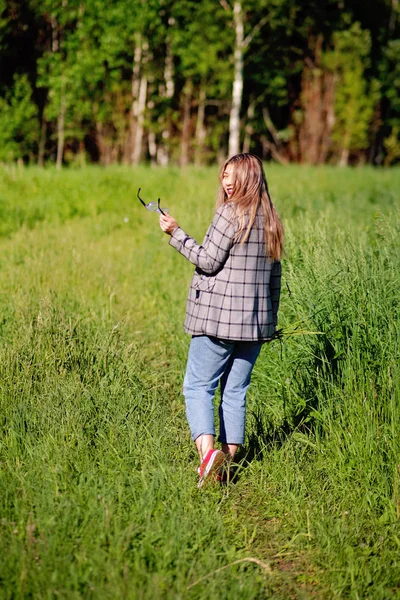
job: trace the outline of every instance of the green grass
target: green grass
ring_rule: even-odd
[[[90,168],[66,171],[3,168],[0,177],[0,598],[187,599],[339,598],[400,599],[400,458],[399,282],[400,264],[399,170],[309,168],[267,166],[270,190],[286,227],[286,248],[280,320],[284,338],[263,347],[249,394],[246,444],[239,456],[234,480],[227,488],[196,489],[197,458],[188,433],[181,389],[189,338],[183,332],[185,301],[193,267],[168,246],[168,240],[158,227],[157,216],[144,210],[135,197],[139,185],[147,202],[160,197],[183,227],[200,241],[213,214],[217,169]]]

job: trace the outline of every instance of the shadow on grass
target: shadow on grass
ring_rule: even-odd
[[[273,449],[280,448],[296,433],[306,436],[314,436],[317,426],[322,436],[321,419],[315,415],[320,415],[321,403],[325,389],[321,387],[321,373],[323,373],[325,381],[329,382],[330,390],[333,383],[338,383],[341,378],[341,360],[327,334],[318,339],[309,355],[313,356],[313,360],[306,364],[302,361],[294,370],[295,392],[290,399],[284,392],[282,396],[285,416],[280,425],[273,427],[265,418],[261,408],[256,412],[252,413],[253,422],[247,445],[239,449],[235,459],[235,464],[231,468],[230,479],[232,483],[239,480],[244,469],[253,461],[262,461],[266,453]],[[292,398],[301,398],[303,403],[300,408]]]
[[[257,415],[253,414],[255,421],[255,427],[251,433],[247,445],[240,448],[237,453],[235,458],[235,462],[230,468],[230,483],[233,484],[239,481],[245,469],[254,461],[262,461],[265,455],[271,448],[281,448],[294,433],[299,432],[306,436],[313,432],[309,423],[304,422],[312,408],[310,407],[297,416],[294,421],[285,420],[279,427],[267,432],[264,423]]]

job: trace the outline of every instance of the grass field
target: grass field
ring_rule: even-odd
[[[161,199],[185,230],[200,241],[212,217],[217,183],[217,169],[91,168],[65,171],[1,168],[0,181],[0,598],[187,599],[379,599],[400,598],[400,374],[399,362],[400,170],[311,168],[269,166],[267,170],[271,193],[286,228],[286,245],[280,319],[283,337],[263,347],[248,395],[247,442],[239,454],[234,479],[227,487],[197,490],[197,457],[188,434],[181,389],[189,338],[183,331],[186,295],[193,267],[168,245],[168,238],[159,230],[157,215],[144,210],[135,197],[139,185],[146,201]]]

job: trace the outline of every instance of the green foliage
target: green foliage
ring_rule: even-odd
[[[263,348],[248,394],[247,439],[229,486],[196,490],[197,457],[188,433],[181,389],[189,339],[182,329],[186,295],[193,267],[168,246],[168,239],[158,228],[157,215],[144,210],[135,197],[139,185],[148,201],[160,197],[187,232],[201,239],[212,216],[217,182],[217,169],[90,168],[57,172],[52,169],[1,168],[0,311],[0,596],[5,599],[35,597],[205,599],[369,598],[387,600],[399,589],[400,475],[398,470],[400,379],[398,360],[400,307],[398,289],[400,224],[398,210],[399,170],[278,167],[267,167],[268,184],[286,230],[283,289],[279,323],[286,335]]]
[[[368,85],[365,75],[366,69],[369,65],[369,55],[371,47],[370,33],[361,29],[359,23],[354,23],[348,30],[336,32],[333,37],[334,43],[334,51],[325,55],[325,65],[337,75],[335,98],[335,122],[333,137],[339,147],[350,151],[366,148],[368,144],[368,133],[374,108],[379,98],[379,81],[373,81]]]
[[[9,20],[6,16],[5,14],[6,10],[6,0],[0,0],[0,50],[3,50],[6,46],[5,37],[5,33],[7,32]]]
[[[36,150],[39,128],[37,107],[32,98],[32,90],[27,75],[15,75],[14,80],[14,87],[4,98],[0,98],[0,161],[11,161],[21,158],[27,158],[32,155]]]
[[[91,119],[99,83],[104,76],[103,54],[93,52],[93,44],[97,29],[89,30],[93,25],[90,15],[91,3],[87,5],[84,13],[81,6],[73,3],[68,5],[68,10],[49,0],[50,22],[52,30],[53,40],[52,46],[38,59],[37,64],[38,74],[37,87],[47,90],[47,100],[44,111],[44,116],[47,121],[57,121],[63,111],[64,113],[66,139],[81,139],[86,135],[82,123]]]
[[[395,40],[391,40],[384,52],[384,59],[381,64],[380,73],[382,80],[382,86],[385,97],[389,102],[389,107],[390,115],[389,124],[393,126],[400,126],[400,119],[399,115],[400,111],[400,39]]]
[[[385,139],[384,144],[386,152],[385,165],[388,166],[400,159],[400,127],[394,127],[390,135]]]
[[[224,97],[229,93],[231,79],[229,58],[230,50],[233,46],[233,32],[229,24],[229,15],[221,6],[212,1],[198,2],[194,0],[190,1],[174,2],[172,13],[173,23],[168,33],[171,37],[172,49],[180,70],[184,78],[190,77],[206,86],[211,98]],[[225,36],[220,35],[221,29],[225,29]]]
[[[15,144],[11,125],[7,125],[0,142],[2,160],[37,157],[53,160],[56,143],[61,140],[58,150],[73,164],[75,155],[85,150],[92,160],[105,164],[133,160],[135,143],[139,80],[146,76],[146,98],[139,146],[143,158],[161,162],[166,156],[179,163],[179,152],[185,150],[188,160],[210,162],[224,154],[227,142],[234,75],[233,62],[235,35],[233,24],[233,1],[123,0],[108,3],[98,0],[60,2],[56,0],[28,0],[22,3],[0,2],[0,71],[4,72],[0,92],[3,107],[15,96],[12,81],[15,74],[27,76],[42,123],[40,144]],[[331,162],[339,162],[350,152],[356,161],[369,156],[372,161],[382,162],[381,149],[392,147],[392,138],[384,143],[399,120],[399,29],[398,8],[385,0],[364,3],[311,0],[305,4],[295,0],[241,0],[244,32],[244,82],[241,123],[251,150],[265,158],[277,156],[298,161],[307,160],[296,139],[301,135],[300,113],[302,72],[312,65],[319,69],[321,51],[326,53],[326,63],[337,75],[336,98],[328,92],[324,98],[326,113],[330,115],[335,101],[336,122],[332,145],[329,125],[323,135],[322,146],[330,148]],[[139,45],[142,50],[140,58],[134,56]]]

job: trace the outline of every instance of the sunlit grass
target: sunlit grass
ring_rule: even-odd
[[[186,230],[200,240],[213,214],[217,169],[164,170],[147,168],[71,171],[2,169],[0,177],[0,407],[0,597],[137,598],[389,598],[400,594],[399,347],[399,171],[267,167],[270,189],[286,228],[286,249],[280,322],[284,338],[264,347],[249,392],[247,437],[231,486],[196,490],[196,457],[186,425],[181,387],[189,340],[182,328],[187,290],[193,268],[168,246],[168,239],[158,228],[157,215],[145,211],[135,197],[139,185],[147,202],[159,197]],[[256,558],[269,568],[253,562],[235,563],[242,558]]]

